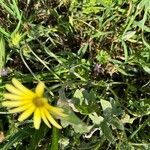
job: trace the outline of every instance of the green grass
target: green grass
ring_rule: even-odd
[[[66,120],[61,119],[62,130],[48,129],[43,123],[40,130],[35,130],[32,125],[32,118],[20,123],[17,119],[18,114],[7,114],[7,110],[0,105],[0,149],[5,150],[9,149],[16,150],[35,150],[102,150],[150,150],[150,64],[150,1],[148,0],[85,0],[68,0],[56,1],[40,0],[34,1],[0,0],[0,100],[3,101],[3,95],[5,91],[5,84],[11,82],[12,77],[19,79],[26,86],[34,89],[36,84],[39,80],[44,81],[46,85],[46,95],[51,103],[63,107],[69,116]]]

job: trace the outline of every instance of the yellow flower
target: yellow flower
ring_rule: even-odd
[[[11,35],[11,42],[13,45],[14,46],[18,46],[23,36],[23,34],[18,32],[14,33]]]
[[[63,113],[63,109],[56,107],[50,105],[45,97],[43,97],[44,89],[45,86],[43,82],[39,82],[34,92],[30,90],[21,84],[17,79],[13,78],[12,80],[12,84],[14,85],[8,84],[6,84],[6,89],[11,93],[8,93],[4,94],[5,99],[8,99],[3,102],[2,101],[2,105],[9,108],[9,112],[11,113],[15,113],[22,112],[19,117],[18,119],[19,121],[23,121],[28,118],[32,113],[33,115],[34,126],[37,130],[38,129],[40,128],[41,120],[43,120],[45,124],[49,127],[51,127],[50,123],[51,124],[57,128],[60,129],[62,128],[54,119],[53,117],[63,117],[67,116]]]

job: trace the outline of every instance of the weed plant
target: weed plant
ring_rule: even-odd
[[[0,0],[0,102],[0,149],[3,150],[98,150],[150,150],[150,0],[60,0],[38,0],[34,1],[28,0]],[[39,130],[34,129],[32,117],[27,120],[22,122],[17,122],[18,114],[9,114],[6,108],[1,105],[6,91],[5,84],[10,83],[13,77],[17,78],[23,84],[30,89],[34,89],[38,81],[43,81],[46,86],[46,90],[45,95],[52,105],[56,105],[63,108],[68,115],[66,119],[59,120],[63,129],[59,130],[54,127],[48,128],[43,122]]]

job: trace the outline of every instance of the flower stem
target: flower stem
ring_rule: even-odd
[[[58,146],[59,134],[59,130],[53,126],[52,133],[52,139],[51,150],[58,150]]]

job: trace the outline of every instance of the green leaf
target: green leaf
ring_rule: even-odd
[[[110,102],[105,100],[101,99],[100,103],[101,101],[101,105],[104,112],[105,111],[109,109],[112,109],[112,106]]]
[[[63,127],[68,127],[66,126],[71,125],[75,132],[78,133],[82,134],[83,133],[89,132],[91,128],[91,126],[88,126],[77,117],[74,112],[70,110],[70,112],[69,110],[67,114],[68,116],[64,118],[61,118],[61,123]]]
[[[101,64],[106,64],[110,61],[111,57],[110,56],[106,51],[102,50],[100,50],[97,55],[96,57],[97,61]]]
[[[138,21],[134,21],[134,25],[137,26],[147,32],[150,32],[150,28],[145,25],[142,25],[142,21],[136,22]]]
[[[10,135],[10,137],[6,140],[9,141],[5,144],[4,145],[1,149],[2,150],[6,150],[10,149],[13,145],[15,143],[21,141],[26,138],[31,136],[32,134],[33,133],[31,128],[27,127],[28,128],[21,129],[16,133]]]
[[[120,121],[122,120],[120,120],[115,116],[113,116],[111,120],[111,124],[114,126],[118,129],[119,129],[123,131],[124,129],[123,123]]]
[[[74,94],[73,97],[73,102],[75,106],[80,112],[80,113],[85,114],[86,114],[86,115],[91,113],[97,110],[97,108],[98,108],[96,104],[96,100],[94,99],[96,99],[94,91],[91,90],[88,94],[88,91],[83,88],[81,89],[77,89]],[[92,108],[94,107],[95,109]]]
[[[78,54],[78,55],[82,57],[86,52],[88,48],[88,45],[90,44],[87,43],[85,44],[79,49]]]
[[[136,31],[128,31],[130,32],[126,32],[124,36],[123,34],[123,38],[122,36],[123,40],[129,40],[130,39],[135,35]]]
[[[149,73],[150,75],[150,67],[148,65],[142,64],[141,64],[145,72]]]
[[[107,122],[104,121],[100,124],[101,128],[101,129],[103,133],[106,138],[106,139],[112,143],[116,142],[113,140],[115,139],[113,135],[112,136],[112,132],[110,128],[107,123]]]
[[[130,124],[134,123],[133,122],[136,118],[137,117],[129,118],[131,117],[127,114],[125,114],[125,115],[121,120],[123,124],[129,123]]]
[[[133,76],[133,75],[128,73],[123,69],[120,67],[115,68],[122,74],[126,76]]]
[[[44,136],[48,130],[48,128],[44,125],[42,126],[41,126],[39,130],[34,130],[36,129],[33,130],[32,137],[30,141],[30,143],[28,149],[29,150],[35,150],[38,146],[38,145],[42,138],[43,140]]]
[[[78,117],[77,116],[73,111],[66,101],[62,100],[59,100],[59,106],[64,109],[66,115],[67,113],[67,116],[65,117],[59,118],[61,119],[61,123],[64,128],[70,125],[71,125],[75,132],[78,133],[82,134],[83,133],[89,132],[92,127],[90,126],[88,126]]]
[[[75,92],[73,97],[79,99],[80,100],[80,104],[81,106],[84,100],[84,96],[82,92],[84,89],[79,89],[81,90],[77,89]]]
[[[5,56],[6,58],[5,53],[5,42],[3,37],[1,35],[0,40],[0,71],[4,68],[5,62]]]
[[[5,31],[5,28],[4,30],[1,26],[0,28],[0,32],[6,36],[7,37],[9,37],[10,36],[8,32]]]
[[[92,120],[93,124],[95,124],[99,125],[104,119],[102,116],[98,116],[97,113],[92,113],[94,114],[89,114],[89,118]]]

